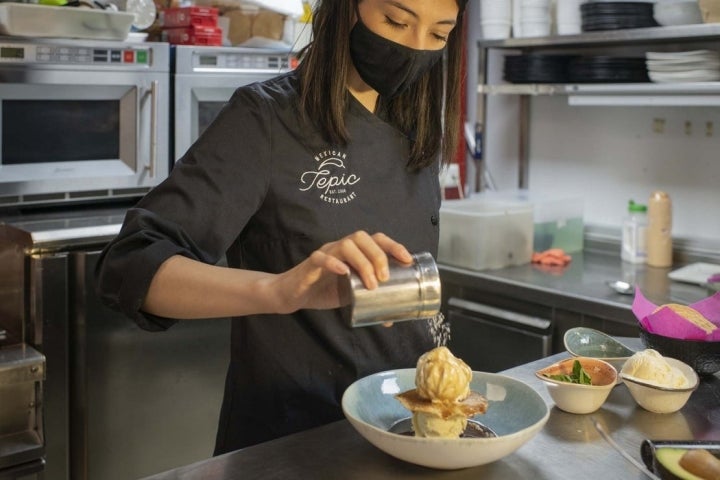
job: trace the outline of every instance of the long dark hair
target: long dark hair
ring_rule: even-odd
[[[417,82],[401,94],[387,102],[389,121],[413,140],[407,167],[412,170],[423,168],[436,162],[440,153],[442,164],[450,163],[456,152],[461,122],[460,114],[461,84],[464,32],[463,17],[467,0],[457,0],[459,11],[457,24],[448,37],[446,59],[447,83],[443,62],[439,62]],[[350,140],[344,119],[348,104],[346,81],[352,62],[349,51],[349,39],[358,0],[319,0],[313,15],[312,31],[313,41],[302,53],[299,68],[301,87],[300,108],[306,118],[315,123],[327,141],[343,146]]]

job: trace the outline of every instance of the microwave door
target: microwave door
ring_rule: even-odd
[[[18,203],[141,195],[168,176],[167,144],[159,139],[167,137],[167,82],[162,83],[151,78],[123,78],[120,74],[93,80],[91,72],[77,72],[55,83],[0,83],[0,204],[12,202],[3,199],[22,198]]]
[[[51,180],[65,177],[78,179],[100,177],[108,174],[116,176],[132,175],[138,170],[137,147],[137,89],[124,86],[79,86],[11,85],[2,85],[0,103],[0,158],[3,182],[43,180]]]
[[[177,95],[175,101],[175,146],[174,157],[176,161],[184,154],[217,116],[235,91],[235,87],[218,86],[187,87],[186,93]]]
[[[177,161],[189,148],[215,118],[223,107],[230,99],[237,88],[255,82],[267,80],[281,73],[262,70],[254,71],[246,69],[238,69],[230,74],[209,72],[200,72],[175,74],[174,79],[175,96],[174,103],[175,114],[174,123],[174,147],[173,158]]]

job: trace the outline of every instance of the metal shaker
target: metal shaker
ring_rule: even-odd
[[[389,257],[389,281],[379,283],[378,287],[372,290],[367,289],[358,275],[354,272],[340,279],[340,294],[351,307],[351,326],[356,327],[383,323],[422,319],[438,315],[441,303],[441,287],[438,269],[434,259],[429,252],[413,253],[413,263],[405,264]]]

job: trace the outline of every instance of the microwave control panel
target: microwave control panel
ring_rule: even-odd
[[[268,54],[242,53],[230,52],[203,52],[194,56],[193,61],[193,68],[195,71],[218,72],[247,71],[253,71],[274,72],[285,71],[296,67],[297,61],[292,55],[286,53]]]
[[[29,44],[0,44],[0,64],[27,65],[107,65],[131,67],[136,68],[150,65],[150,48],[124,46],[110,47],[103,46],[99,47],[72,46],[45,44],[41,45]]]

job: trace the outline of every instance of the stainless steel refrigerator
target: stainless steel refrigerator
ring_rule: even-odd
[[[51,480],[108,480],[138,478],[203,459],[212,455],[229,354],[230,324],[228,319],[182,321],[166,332],[147,332],[140,329],[129,319],[101,304],[94,292],[93,271],[102,247],[118,231],[124,215],[124,209],[95,209],[5,217],[0,219],[0,267],[4,272],[0,287],[0,315],[24,324],[26,341],[46,356],[46,375],[42,410],[45,442],[45,470],[39,477]]]

